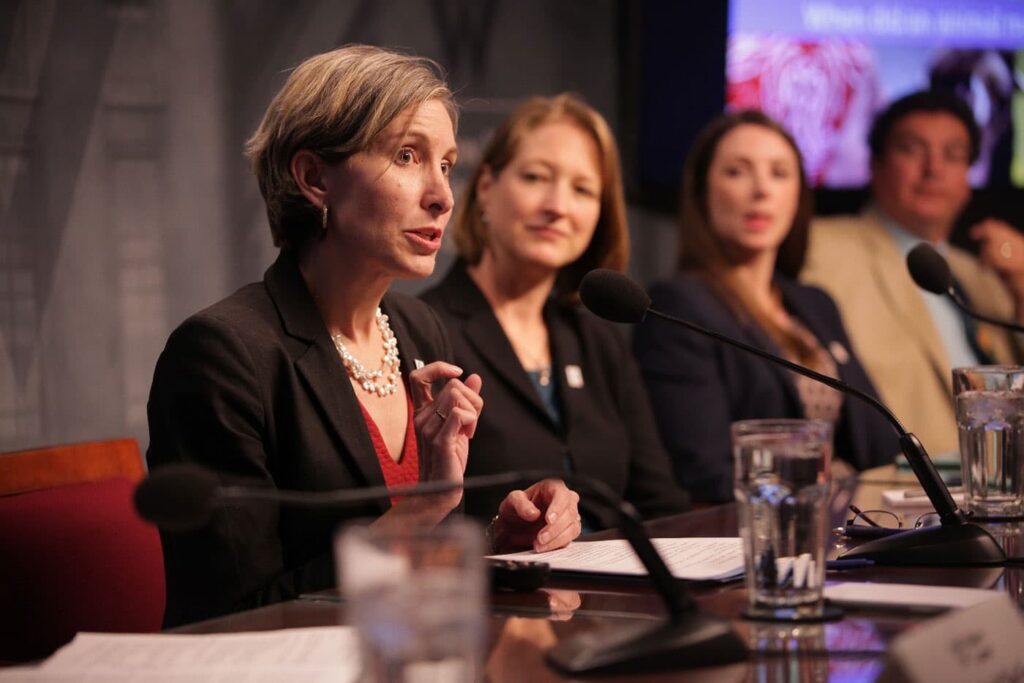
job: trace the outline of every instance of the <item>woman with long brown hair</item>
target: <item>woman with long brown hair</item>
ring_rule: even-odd
[[[601,480],[650,517],[681,511],[689,505],[689,496],[673,483],[668,459],[659,442],[639,374],[621,332],[580,307],[577,289],[584,274],[595,267],[624,269],[628,255],[628,233],[617,147],[604,117],[575,96],[534,97],[519,105],[497,129],[476,169],[454,221],[454,236],[460,259],[439,286],[424,295],[444,323],[453,344],[455,363],[484,377],[482,396],[487,407],[478,424],[467,474],[485,474],[518,469],[561,469]],[[487,517],[505,491],[468,492],[465,505],[468,513]]]
[[[796,283],[806,252],[812,200],[797,146],[786,130],[761,112],[744,111],[720,116],[705,127],[690,152],[684,172],[681,208],[679,273],[652,288],[653,307],[773,352],[846,382],[874,395],[874,388],[854,354],[834,303],[823,291]],[[896,438],[882,418],[863,403],[765,361],[654,319],[648,319],[635,330],[634,349],[649,391],[662,438],[672,457],[678,480],[702,500],[714,503],[733,499],[729,428],[731,421],[752,418],[818,418],[835,422],[835,456],[858,470],[888,462],[898,450]]]

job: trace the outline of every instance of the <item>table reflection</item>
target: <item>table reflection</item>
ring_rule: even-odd
[[[567,621],[571,619],[577,609],[579,609],[582,603],[582,598],[579,592],[571,590],[559,589],[550,589],[546,588],[538,591],[547,595],[548,604],[550,611],[549,619],[556,621]]]
[[[1000,542],[1011,561],[1017,563],[1024,562],[1024,543],[1021,538],[1024,534],[1024,522],[1018,521],[998,523],[985,523],[985,528]],[[1003,571],[998,578],[992,585],[993,589],[1004,592],[1011,598],[1018,607],[1024,609],[1024,581],[1022,581],[1022,571],[1016,570]]]
[[[559,676],[547,667],[544,658],[544,653],[559,641],[549,620],[540,618],[514,616],[505,618],[498,631],[497,637],[488,657],[485,669],[487,680],[497,683],[520,681],[528,679],[533,683],[543,683],[560,680]]]
[[[886,639],[871,621],[848,618],[840,622],[821,624],[793,624],[749,622],[747,626],[747,641],[754,658],[754,665],[750,680],[759,683],[789,682],[814,683],[821,681],[872,681],[882,670],[882,660],[870,658],[883,654],[886,649]]]

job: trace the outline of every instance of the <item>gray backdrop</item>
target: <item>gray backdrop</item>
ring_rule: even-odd
[[[290,68],[308,56],[352,41],[399,47],[436,59],[446,67],[464,112],[459,138],[461,175],[471,170],[491,129],[520,97],[571,90],[581,94],[620,130],[619,2],[607,0],[0,0],[0,450],[128,435],[147,445],[146,401],[155,361],[169,332],[186,316],[260,276],[275,256],[258,189],[243,160],[242,145]],[[633,273],[645,281],[669,269],[675,251],[671,220],[634,209],[630,212],[634,246]],[[442,272],[452,256],[445,249],[437,269]],[[424,283],[401,285],[414,292]]]

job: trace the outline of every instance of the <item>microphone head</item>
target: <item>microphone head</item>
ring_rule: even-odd
[[[923,242],[913,248],[908,254],[906,260],[908,269],[913,280],[920,288],[935,294],[943,295],[948,293],[952,285],[952,276],[947,261],[930,244]]]
[[[168,465],[155,470],[137,486],[134,497],[135,507],[141,517],[165,530],[182,531],[200,528],[208,522],[212,514],[217,490],[221,484],[214,473],[196,465],[182,463]]]
[[[638,323],[643,319],[651,304],[651,299],[643,289],[627,276],[619,272],[607,269],[593,269],[583,277],[580,288],[580,297],[585,307],[598,316],[609,321],[623,323]]]

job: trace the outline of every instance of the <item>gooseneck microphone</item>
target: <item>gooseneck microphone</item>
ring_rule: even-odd
[[[742,661],[748,657],[748,650],[726,621],[703,615],[681,582],[675,579],[645,532],[640,515],[629,501],[624,501],[599,479],[559,472],[539,470],[517,471],[467,478],[461,482],[439,481],[393,487],[382,486],[324,491],[292,491],[263,486],[222,485],[216,473],[196,465],[182,463],[157,468],[136,487],[135,507],[143,518],[168,531],[183,531],[200,528],[209,522],[217,507],[231,501],[256,501],[309,509],[338,509],[396,497],[428,495],[463,489],[524,486],[546,478],[563,479],[581,495],[582,503],[603,518],[611,512],[617,527],[643,564],[668,613],[668,621],[612,632],[597,637],[587,634],[560,642],[547,653],[549,661],[562,671],[574,674],[648,669],[685,668]]]
[[[968,523],[956,504],[919,439],[907,430],[893,413],[876,398],[835,378],[827,376],[743,342],[685,320],[651,309],[651,299],[642,288],[622,273],[605,269],[595,269],[583,277],[580,289],[581,300],[586,307],[600,317],[619,323],[640,323],[646,315],[651,315],[779,365],[865,402],[883,415],[898,434],[901,449],[915,475],[941,520],[941,526],[911,530],[862,544],[844,554],[842,558],[863,558],[886,564],[949,565],[1002,563],[1006,561],[1006,555],[999,543],[980,526]]]
[[[911,277],[920,288],[935,294],[949,296],[958,308],[970,317],[1016,332],[1024,332],[1024,326],[1013,322],[992,317],[978,312],[969,307],[953,286],[952,274],[947,261],[936,249],[926,242],[922,242],[909,251],[906,258],[906,263]]]

